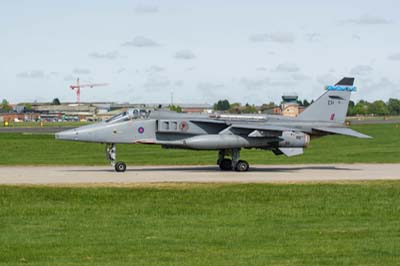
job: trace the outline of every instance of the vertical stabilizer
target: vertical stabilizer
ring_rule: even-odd
[[[348,108],[351,92],[356,90],[356,87],[353,86],[354,82],[354,78],[345,77],[341,80],[334,86],[327,86],[326,89],[327,91],[312,104],[301,113],[297,118],[301,120],[320,121],[325,121],[339,123],[344,123],[346,116]]]

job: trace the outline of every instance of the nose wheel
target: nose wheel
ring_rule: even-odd
[[[126,170],[126,164],[124,162],[120,161],[121,162],[117,162],[114,167],[115,167],[115,171],[118,172],[125,172]]]
[[[111,165],[114,167],[116,172],[125,172],[126,170],[126,166],[125,162],[120,161],[116,162],[116,145],[114,144],[107,144],[106,147],[106,157],[109,162],[110,160]]]

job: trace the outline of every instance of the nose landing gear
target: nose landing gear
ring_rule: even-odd
[[[116,162],[116,145],[114,144],[106,144],[106,156],[107,160],[111,162],[111,164],[115,169],[116,172],[125,172],[126,170],[126,166],[125,162],[120,161]]]
[[[117,162],[114,167],[115,167],[116,172],[125,172],[126,170],[126,164],[124,162],[120,161],[121,162]]]

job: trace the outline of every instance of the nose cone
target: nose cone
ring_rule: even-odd
[[[55,134],[55,138],[59,140],[78,140],[79,133],[78,132],[76,129],[70,129],[72,130],[67,130],[59,132]]]
[[[55,138],[59,140],[69,140],[73,141],[92,142],[101,142],[101,133],[103,129],[104,128],[102,124],[94,124],[92,125],[88,125],[73,129],[63,131],[55,134]]]

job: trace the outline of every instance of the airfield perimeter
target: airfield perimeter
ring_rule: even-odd
[[[7,185],[85,185],[127,185],[149,183],[169,183],[184,182],[207,183],[290,183],[354,181],[371,180],[400,180],[400,164],[337,164],[333,165],[260,165],[252,167],[248,173],[228,172],[218,171],[216,166],[153,166],[129,167],[126,173],[116,173],[110,167],[96,166],[10,166],[0,167],[0,184]]]

